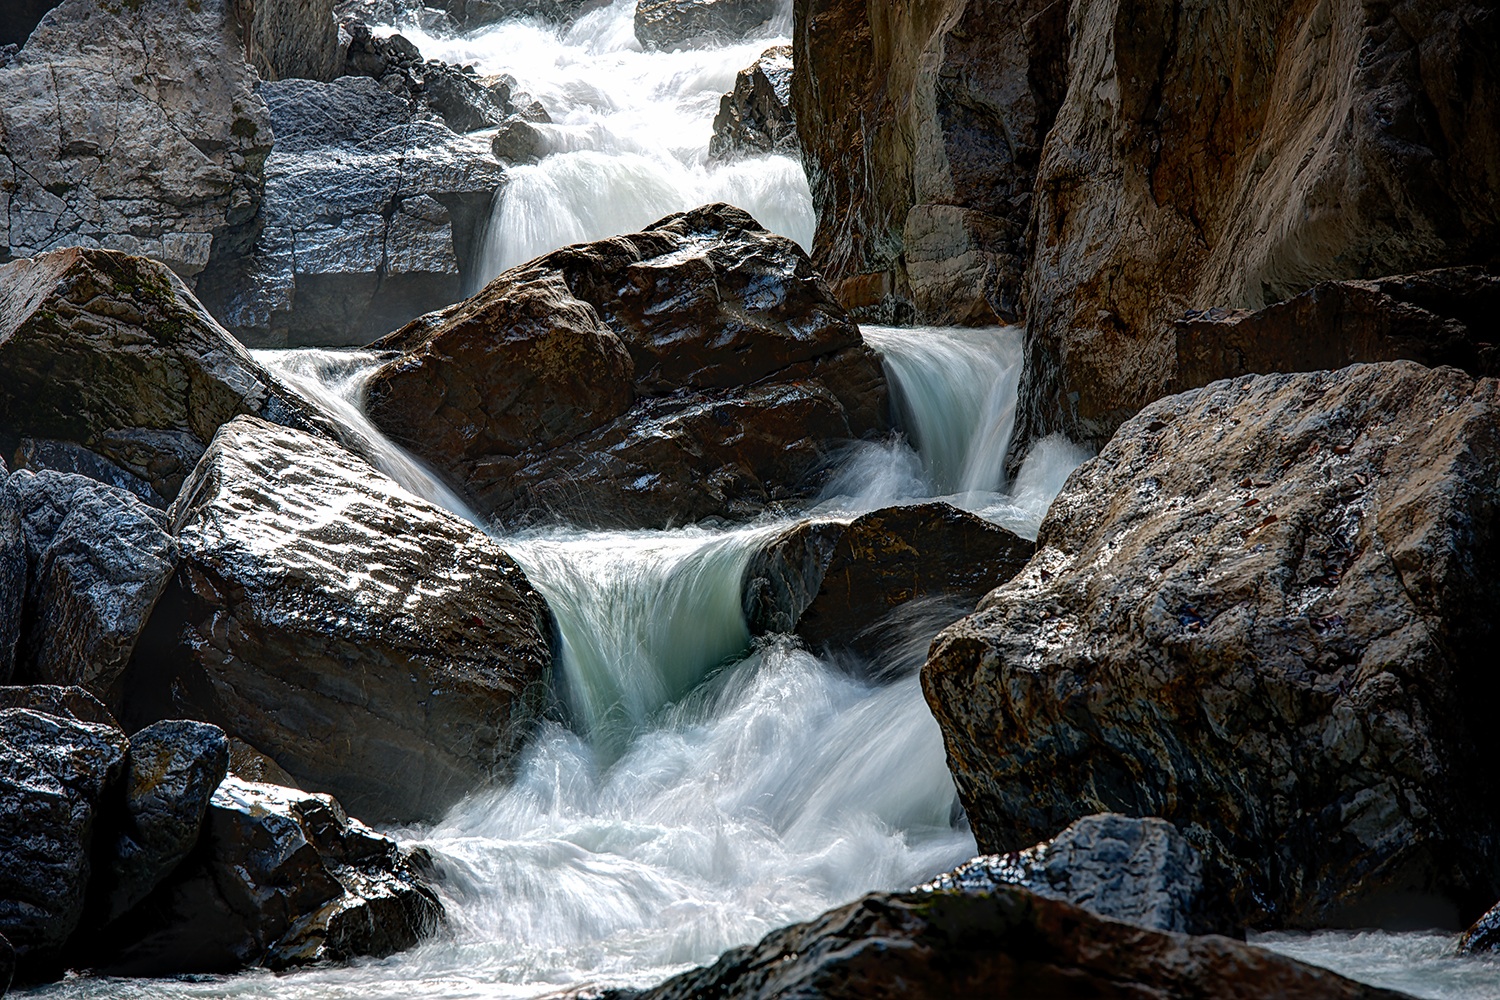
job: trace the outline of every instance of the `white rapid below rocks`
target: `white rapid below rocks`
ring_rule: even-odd
[[[536,21],[510,21],[461,37],[434,36],[412,26],[399,27],[430,58],[474,66],[482,74],[508,74],[545,107],[554,124],[537,126],[551,152],[537,163],[512,167],[496,196],[478,267],[482,280],[559,246],[635,231],[671,213],[723,200],[749,211],[763,225],[809,248],[815,224],[810,192],[799,160],[786,156],[760,156],[711,167],[705,162],[720,97],[733,89],[736,72],[750,65],[767,47],[788,42],[790,15],[771,21],[763,37],[735,45],[645,53],[634,36],[632,0],[616,0],[561,30]]]

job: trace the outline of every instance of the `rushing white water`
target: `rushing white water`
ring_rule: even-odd
[[[617,0],[562,30],[534,21],[511,21],[462,37],[435,36],[409,26],[400,26],[426,56],[474,66],[481,74],[509,74],[544,106],[555,124],[539,126],[551,153],[535,164],[512,167],[495,201],[478,269],[483,279],[559,246],[635,231],[671,213],[723,200],[745,209],[766,227],[810,247],[815,221],[808,184],[798,159],[780,155],[755,157],[712,167],[705,162],[720,97],[732,89],[736,73],[751,64],[768,46],[788,41],[789,17],[774,19],[762,38],[740,44],[669,52],[644,52],[633,35],[634,0]]]

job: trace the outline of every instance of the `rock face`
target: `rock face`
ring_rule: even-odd
[[[918,888],[930,891],[994,892],[999,886],[1018,885],[1045,897],[1062,900],[1102,916],[1155,930],[1191,934],[1234,933],[1240,930],[1219,905],[1214,887],[1205,878],[1203,858],[1171,824],[1159,819],[1144,819],[1102,813],[1079,820],[1051,840],[1015,854],[980,856]]]
[[[94,0],[66,0],[47,15],[31,35],[18,60],[0,70],[0,260],[34,256],[64,245],[99,246],[151,256],[186,278],[201,272],[213,254],[233,253],[250,242],[262,185],[262,164],[273,143],[266,106],[254,90],[255,73],[243,60],[232,0],[155,0],[147,4],[104,4]]]
[[[26,614],[20,671],[28,682],[82,686],[117,711],[122,703],[126,669],[139,636],[176,567],[177,550],[164,512],[148,507],[133,495],[77,475],[18,471],[3,484],[4,498],[20,514],[32,584]]]
[[[733,91],[722,98],[719,111],[713,122],[714,133],[709,146],[709,162],[721,162],[740,157],[773,153],[799,155],[795,117],[791,107],[792,51],[791,46],[776,46],[765,51],[754,64],[737,74]]]
[[[185,715],[215,722],[267,754],[309,789],[330,791],[372,822],[432,818],[501,769],[526,732],[538,705],[550,660],[550,618],[544,603],[509,557],[475,528],[409,493],[353,456],[325,440],[244,417],[224,427],[172,511],[183,562],[176,596],[158,606],[152,642],[136,653],[141,701],[133,704],[131,719]]]
[[[14,671],[17,649],[22,627],[27,585],[27,556],[25,538],[18,513],[9,497],[0,490],[0,684],[10,684]]]
[[[1480,377],[1500,377],[1500,339],[1493,330],[1493,319],[1500,311],[1500,275],[1477,268],[1455,268],[1366,281],[1323,282],[1300,295],[1257,311],[1216,309],[1175,321],[1177,370],[1174,386],[1178,390],[1202,386],[1223,377],[1284,371],[1335,369],[1354,363],[1408,359],[1430,366],[1452,365]]]
[[[634,23],[637,40],[646,48],[669,50],[701,46],[717,42],[742,40],[768,24],[783,6],[776,0],[640,0],[636,8]]]
[[[407,352],[370,378],[367,411],[378,426],[432,464],[484,511],[512,524],[559,513],[581,523],[650,527],[712,516],[749,517],[775,503],[804,497],[816,487],[814,478],[834,444],[886,428],[885,383],[876,358],[795,243],[767,232],[739,209],[717,205],[669,217],[641,233],[565,248],[505,272],[473,299],[411,324],[379,344]]]
[[[35,707],[0,708],[0,932],[14,948],[20,970],[28,974],[47,974],[61,958],[62,949],[84,914],[85,894],[92,869],[91,858],[95,828],[107,788],[119,773],[128,746],[124,734],[111,723],[82,721],[70,715]]]
[[[941,633],[922,672],[926,696],[941,725],[960,794],[982,849],[998,852],[1029,844],[1080,816],[1105,810],[1164,817],[1230,873],[1253,924],[1299,927],[1415,921],[1460,926],[1500,894],[1500,829],[1490,806],[1496,791],[1479,754],[1491,697],[1494,627],[1485,609],[1500,598],[1493,569],[1500,552],[1500,392],[1495,381],[1399,361],[1325,373],[1242,378],[1161,400],[1124,425],[1099,457],[1076,472],[1040,527],[1037,555],[1021,574],[983,599],[978,612]]]
[[[155,262],[110,251],[74,248],[0,266],[0,444],[9,450],[21,436],[76,442],[145,481],[161,498],[173,498],[219,426],[237,414],[257,414],[272,420],[313,428],[320,421],[303,400],[264,370],[207,312],[171,271]]]
[[[771,541],[752,558],[745,572],[744,610],[753,634],[794,632],[816,648],[850,649],[867,657],[877,656],[891,640],[881,627],[895,610],[912,601],[940,600],[956,606],[960,614],[973,607],[980,597],[1021,570],[1034,551],[1033,544],[1007,530],[947,504],[933,503],[884,509],[849,521],[806,521]]]
[[[203,841],[194,857],[140,907],[98,951],[95,967],[107,972],[130,975],[228,971],[252,964],[278,969],[319,960],[385,955],[412,945],[436,929],[443,911],[418,871],[427,865],[425,854],[403,851],[392,841],[349,819],[334,799],[270,785],[243,782],[231,776],[213,793],[204,824]]]
[[[1042,144],[1060,102],[1067,71],[1067,5],[1037,0],[952,0],[895,8],[851,0],[800,0],[795,4],[792,103],[818,219],[812,258],[842,301],[862,318],[968,324],[1011,322],[1021,317],[1021,287],[1030,249],[1028,226]]]
[[[343,72],[343,58],[333,0],[234,0],[236,14],[244,41],[244,57],[257,71],[262,80],[272,81],[288,78],[303,78],[322,81],[332,80]]]
[[[296,79],[262,85],[258,92],[269,107],[278,142],[267,163],[261,237],[245,258],[228,260],[199,281],[203,300],[241,340],[256,346],[330,346],[364,344],[419,315],[458,300],[476,236],[504,174],[483,140],[456,135],[444,124],[418,115],[407,98],[386,92],[373,78],[350,76],[328,84]]]
[[[1088,0],[1071,8],[1067,94],[1049,136],[1036,184],[1036,253],[1026,281],[1031,344],[1025,393],[1044,430],[1060,425],[1086,444],[1100,444],[1129,415],[1168,390],[1177,372],[1172,321],[1190,309],[1258,307],[1293,296],[1321,281],[1367,277],[1490,260],[1500,239],[1500,18],[1488,3],[1416,0],[1374,6],[1350,1],[1268,0],[1232,7]]]
[[[48,471],[79,475],[133,494],[151,506],[164,511],[170,504],[147,481],[74,442],[28,438],[21,438],[15,455],[16,469],[37,472]]]
[[[640,995],[640,1000],[683,1000],[708,996],[746,1000],[813,996],[838,1000],[903,1000],[965,996],[1079,998],[1117,997],[1186,998],[1210,997],[1238,1000],[1275,996],[1310,1000],[1399,998],[1405,995],[1365,986],[1265,950],[1218,936],[1194,937],[1165,933],[1097,917],[1079,908],[1004,885],[989,893],[927,892],[872,894],[809,922],[777,930],[757,944],[730,950],[713,966],[690,971]]]

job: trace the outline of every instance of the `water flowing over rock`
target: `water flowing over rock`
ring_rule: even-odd
[[[991,892],[1003,885],[1018,885],[1045,897],[1062,900],[1105,917],[1156,930],[1191,934],[1214,933],[1233,934],[1240,930],[1222,907],[1215,888],[1206,878],[1202,857],[1170,823],[1155,818],[1143,819],[1113,814],[1101,814],[1080,819],[1051,840],[1014,854],[980,856],[918,888],[931,891]]]
[[[1067,68],[1067,5],[1039,0],[954,0],[892,9],[855,0],[799,0],[795,7],[793,105],[818,220],[812,260],[859,318],[973,325],[1015,322],[1021,315],[1021,287],[1031,248],[1027,234],[1042,143],[1060,101]]]
[[[348,818],[334,798],[229,777],[213,793],[204,822],[203,842],[195,856],[97,947],[96,967],[109,973],[132,975],[229,971],[253,964],[279,969],[325,959],[344,959],[361,955],[382,956],[411,946],[434,931],[442,917],[442,908],[420,874],[430,863],[423,852],[402,850],[393,841]]]
[[[271,420],[309,428],[326,426],[301,398],[266,372],[210,315],[170,270],[155,262],[110,251],[70,248],[0,266],[0,442],[8,451],[22,436],[76,442],[147,482],[160,497],[172,499],[220,425],[239,414],[256,414]]]
[[[709,147],[709,162],[721,162],[743,156],[773,153],[799,154],[795,117],[791,107],[792,51],[791,46],[776,46],[765,51],[751,66],[737,74],[733,91],[722,98],[719,111],[713,122],[714,134]]]
[[[296,79],[261,85],[258,92],[268,105],[278,141],[267,163],[262,234],[252,250],[242,258],[228,260],[201,279],[199,291],[210,308],[245,343],[264,347],[362,345],[423,313],[459,299],[478,226],[486,219],[493,194],[503,181],[503,167],[490,156],[486,140],[456,135],[448,126],[414,110],[408,98],[388,92],[373,78],[351,76],[327,84]]]
[[[640,0],[635,11],[635,35],[644,47],[668,50],[699,46],[716,42],[737,41],[748,37],[771,21],[782,8],[781,0]]]
[[[254,238],[253,225],[262,188],[262,165],[272,143],[269,115],[253,88],[257,75],[244,61],[232,0],[161,0],[113,5],[91,0],[68,0],[46,15],[14,62],[0,70],[0,255],[0,260],[33,256],[66,245],[104,247],[155,257],[184,277],[199,274],[214,254],[236,252]]]
[[[410,493],[329,441],[243,417],[223,428],[172,511],[183,562],[177,594],[161,602],[150,626],[155,643],[135,658],[143,677],[139,712],[160,718],[184,715],[214,722],[269,755],[309,789],[330,791],[370,821],[429,819],[499,772],[526,734],[543,697],[552,625],[545,605],[507,555],[474,527]]]
[[[1107,997],[1196,998],[1208,996],[1229,1000],[1274,997],[1311,1000],[1401,998],[1400,994],[1354,983],[1332,973],[1221,936],[1188,937],[1104,919],[1062,901],[1048,899],[1013,886],[999,886],[989,893],[936,892],[873,894],[807,922],[777,930],[755,945],[733,949],[711,967],[692,970],[638,996],[637,1000],[683,1000],[708,996],[746,1000],[812,996],[834,1000],[904,1000],[966,996],[1088,998]]]
[[[887,508],[849,520],[807,520],[772,540],[752,558],[745,572],[744,609],[752,633],[794,632],[815,648],[847,649],[877,660],[892,642],[891,627],[906,624],[901,620],[891,621],[892,613],[911,604],[937,601],[956,616],[970,611],[979,598],[1018,572],[1032,555],[1034,545],[1007,530],[944,503]]]
[[[1036,252],[1026,281],[1031,344],[1023,408],[1039,415],[1040,432],[1061,427],[1083,443],[1098,445],[1128,416],[1169,389],[1177,369],[1172,321],[1191,309],[1263,307],[1327,280],[1369,277],[1492,260],[1500,233],[1500,16],[1482,0],[1409,0],[1376,6],[1348,0],[1263,0],[1240,6],[1088,0],[1071,8],[1067,93],[1047,141],[1036,184]]]
[[[400,330],[376,345],[407,352],[370,378],[367,406],[372,421],[438,469],[486,512],[509,524],[558,514],[579,522],[640,527],[718,516],[744,518],[775,504],[810,496],[834,446],[887,427],[885,387],[877,360],[795,243],[767,232],[739,209],[717,204],[667,218],[641,233],[565,248],[504,273],[474,298]]]
[[[1491,807],[1497,789],[1479,751],[1494,690],[1491,672],[1500,531],[1500,392],[1495,381],[1398,361],[1323,373],[1240,378],[1161,400],[1125,424],[1098,458],[1075,472],[1040,528],[1037,555],[1021,574],[983,599],[978,612],[938,636],[923,672],[924,690],[943,729],[951,766],[981,849],[998,853],[1031,843],[1080,816],[1100,811],[1161,816],[1176,825],[1209,860],[1225,865],[1253,922],[1283,926],[1458,925],[1500,895],[1500,833]]]
[[[80,686],[117,711],[122,704],[126,670],[138,638],[176,567],[176,549],[165,513],[147,506],[133,495],[75,474],[16,472],[1,486],[6,502],[18,512],[25,540],[31,585],[26,611],[19,672],[28,682]]]

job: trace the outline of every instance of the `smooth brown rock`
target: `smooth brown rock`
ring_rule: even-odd
[[[1037,554],[1027,568],[936,639],[923,672],[924,690],[944,733],[951,768],[982,850],[1000,852],[1029,846],[1077,817],[1100,811],[1162,816],[1229,872],[1253,926],[1460,926],[1500,895],[1500,820],[1492,806],[1499,790],[1483,753],[1495,696],[1493,608],[1500,586],[1500,384],[1396,361],[1323,373],[1240,378],[1161,400],[1124,425],[1097,459],[1075,471],[1040,528]]]
[[[686,1000],[707,997],[735,1000],[816,997],[832,1000],[946,1000],[953,997],[1077,998],[1081,1000],[1170,1000],[1211,997],[1221,1000],[1355,1000],[1398,999],[1406,995],[1358,984],[1325,970],[1220,936],[1193,937],[1151,930],[1101,918],[1069,904],[1006,885],[988,893],[928,892],[873,894],[810,921],[777,930],[757,944],[730,950],[715,965],[690,971],[640,995],[640,1000]]]

